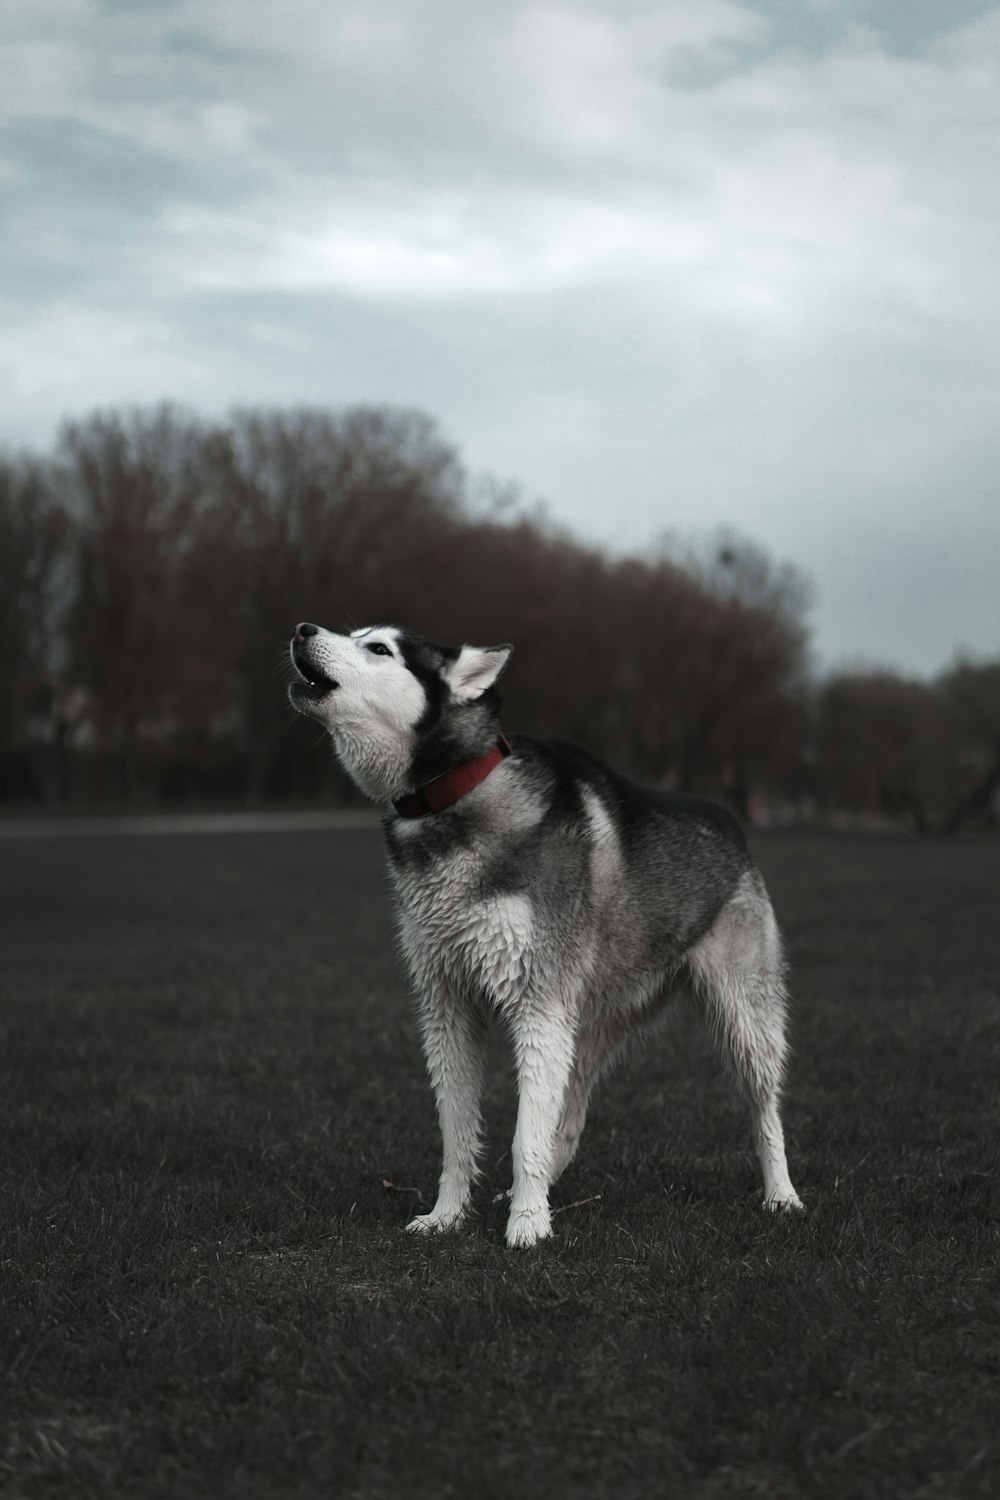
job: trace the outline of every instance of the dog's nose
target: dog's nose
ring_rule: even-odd
[[[314,636],[319,633],[319,627],[314,624],[306,622],[301,622],[296,626],[294,639],[298,640],[302,640],[308,637]]]

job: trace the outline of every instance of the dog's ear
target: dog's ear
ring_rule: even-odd
[[[449,667],[447,677],[453,696],[460,701],[471,701],[477,698],[496,682],[511,653],[512,645],[505,644],[486,648],[463,646],[458,656]]]

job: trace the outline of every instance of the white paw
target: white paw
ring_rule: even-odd
[[[551,1234],[551,1216],[549,1208],[545,1207],[537,1210],[512,1212],[508,1221],[506,1233],[506,1244],[512,1248],[530,1247]]]
[[[792,1187],[784,1192],[776,1192],[766,1198],[762,1205],[764,1211],[787,1213],[805,1213],[804,1205]]]
[[[451,1209],[440,1210],[436,1207],[427,1214],[417,1216],[407,1223],[406,1232],[424,1235],[448,1231],[458,1227],[465,1216],[464,1209],[455,1210]]]

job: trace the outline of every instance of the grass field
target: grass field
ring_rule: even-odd
[[[489,1143],[475,1224],[456,1236],[416,1241],[401,1230],[414,1207],[434,1197],[438,1136],[404,983],[397,965],[378,833],[358,832],[54,839],[0,845],[3,928],[0,1255],[1,1493],[5,1496],[403,1496],[996,1497],[1000,1481],[1000,842],[777,834],[755,840],[794,962],[795,1052],[785,1111],[792,1176],[810,1211],[799,1219],[764,1217],[745,1123],[692,1016],[681,1015],[598,1095],[578,1159],[556,1190],[556,1236],[533,1252],[509,1253],[493,1192],[507,1184],[513,1112],[505,1058],[498,1044],[488,1107]]]

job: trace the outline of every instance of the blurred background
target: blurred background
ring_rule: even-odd
[[[0,106],[0,810],[316,804],[352,796],[316,731],[287,709],[282,648],[298,618],[338,628],[389,620],[449,641],[516,644],[505,687],[511,729],[577,736],[648,781],[720,794],[755,821],[835,820],[939,829],[996,824],[1000,781],[1000,503],[1000,326],[996,166],[1000,9],[992,3],[605,3],[458,8],[442,3],[157,4],[12,0],[1,22],[6,84]]]

